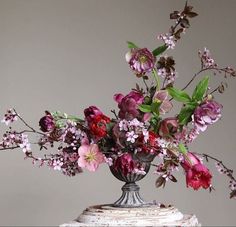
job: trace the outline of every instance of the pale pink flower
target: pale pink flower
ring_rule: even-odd
[[[205,47],[203,52],[201,51],[199,51],[199,56],[201,60],[202,66],[204,68],[212,68],[217,67],[217,64],[216,64],[214,59],[212,58],[209,50]]]
[[[79,167],[83,168],[87,168],[90,171],[96,171],[98,167],[101,163],[105,162],[104,156],[99,150],[99,148],[97,144],[92,144],[88,145],[84,145],[80,146],[78,150],[79,156],[78,163]]]
[[[174,49],[176,41],[175,42],[174,36],[168,33],[164,34],[162,34],[158,36],[158,39],[163,40],[163,41],[168,48],[169,49]]]
[[[156,92],[153,97],[153,101],[161,102],[160,108],[159,110],[161,114],[164,114],[168,112],[172,109],[173,105],[172,104],[169,100],[168,97],[168,91],[164,90],[160,90]]]

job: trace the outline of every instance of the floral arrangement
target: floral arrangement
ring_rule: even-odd
[[[74,176],[83,170],[96,171],[100,164],[105,163],[121,171],[126,175],[132,173],[146,175],[141,156],[152,155],[152,164],[158,177],[156,183],[157,187],[164,186],[168,180],[178,182],[173,174],[180,166],[186,174],[187,187],[191,187],[196,190],[203,188],[212,190],[212,174],[202,161],[212,160],[216,162],[216,166],[219,171],[229,177],[230,198],[236,197],[236,180],[233,175],[233,171],[228,168],[218,159],[207,154],[198,154],[188,149],[188,145],[209,127],[221,118],[222,106],[215,99],[215,93],[223,93],[228,84],[222,82],[214,89],[209,88],[209,77],[203,77],[197,84],[191,95],[184,91],[203,73],[207,71],[216,74],[223,74],[225,78],[236,76],[236,71],[230,67],[220,67],[211,56],[210,52],[206,48],[198,53],[201,65],[200,69],[182,89],[175,88],[174,84],[177,74],[175,70],[175,61],[172,56],[162,55],[166,50],[173,49],[182,36],[190,26],[190,19],[197,16],[192,6],[186,4],[182,11],[175,11],[169,15],[174,22],[167,34],[162,34],[157,37],[163,44],[152,51],[146,48],[141,48],[132,42],[128,42],[129,50],[125,57],[131,70],[143,84],[143,88],[138,84],[127,94],[115,94],[114,99],[118,106],[118,111],[112,110],[113,117],[107,117],[97,106],[91,106],[85,109],[83,118],[59,112],[46,112],[39,122],[40,129],[37,130],[30,126],[15,109],[8,110],[2,121],[9,127],[5,132],[0,143],[0,150],[5,150],[21,148],[27,159],[32,159],[34,164],[41,166],[45,165],[68,176]],[[173,117],[164,116],[171,111],[175,101],[180,102],[182,106],[179,113],[172,115]],[[45,151],[43,157],[35,157],[30,144],[38,144],[40,149]],[[12,125],[18,119],[25,127],[21,130],[14,130]],[[54,149],[52,153],[47,152],[49,148]],[[32,135],[36,136],[32,142]]]

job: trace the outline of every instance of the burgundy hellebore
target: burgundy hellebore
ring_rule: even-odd
[[[150,73],[152,70],[154,68],[156,59],[154,55],[146,48],[142,48],[142,49],[137,48],[132,50],[126,54],[126,60],[129,64],[131,69],[133,70],[138,77],[140,77],[147,73]]]
[[[122,119],[127,119],[127,120],[135,118],[140,114],[140,111],[138,110],[138,106],[143,103],[144,98],[142,94],[136,91],[131,91],[128,95],[124,96],[123,94],[116,94],[114,95],[114,99],[118,104],[119,109],[120,109],[119,113],[119,117]]]
[[[190,152],[187,153],[187,158],[185,158],[185,159],[182,164],[181,164],[184,169],[186,173],[186,181],[187,187],[191,187],[195,190],[197,190],[201,187],[203,187],[205,189],[209,188],[211,184],[211,180],[212,176],[210,172],[207,167],[202,164],[198,157],[192,153]]]
[[[46,111],[45,112],[46,115],[40,119],[39,123],[40,129],[44,132],[50,132],[54,130],[55,128],[55,122],[53,117],[50,112]]]

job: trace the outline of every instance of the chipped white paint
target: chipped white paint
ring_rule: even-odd
[[[201,226],[198,221],[195,215],[184,215],[180,212],[176,208],[172,206],[164,208],[160,208],[160,207],[156,205],[152,205],[147,207],[137,208],[120,208],[114,207],[107,205],[98,205],[87,208],[75,221],[61,225],[60,227],[77,227],[100,226],[102,227],[107,226],[147,226],[151,227],[158,226]]]

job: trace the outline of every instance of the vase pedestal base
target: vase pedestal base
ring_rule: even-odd
[[[161,207],[157,205],[153,205],[141,207],[131,208],[120,208],[109,205],[99,205],[95,206],[92,206],[84,210],[75,221],[73,221],[59,226],[62,227],[78,227],[101,226],[150,226],[148,227],[155,226],[201,226],[198,221],[195,215],[184,215],[173,206]]]

